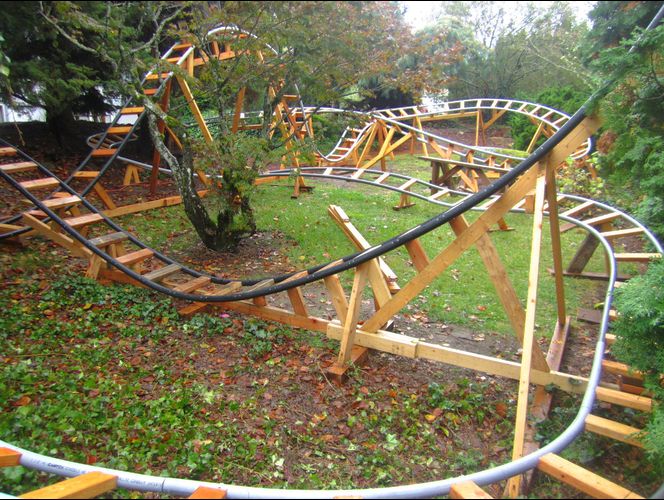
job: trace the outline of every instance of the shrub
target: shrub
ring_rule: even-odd
[[[664,370],[664,261],[652,262],[646,274],[633,278],[616,292],[615,305],[620,314],[614,325],[614,329],[617,339],[612,349],[617,358],[636,369],[645,373],[645,387],[653,392],[655,403],[651,419],[646,428],[645,446],[655,465],[664,473],[664,397],[664,388],[660,377]]]

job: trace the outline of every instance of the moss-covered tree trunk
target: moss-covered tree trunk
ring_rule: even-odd
[[[215,199],[218,205],[216,220],[211,216],[210,211],[197,191],[195,179],[197,175],[194,165],[194,148],[188,139],[183,140],[184,152],[182,160],[178,161],[165,145],[157,127],[158,117],[153,113],[148,113],[150,135],[156,148],[172,170],[173,176],[181,196],[186,214],[204,245],[211,249],[219,251],[233,251],[243,238],[254,233],[256,229],[254,215],[248,199],[234,181],[233,173],[230,169],[223,171],[221,180],[213,179],[210,189],[220,188]]]

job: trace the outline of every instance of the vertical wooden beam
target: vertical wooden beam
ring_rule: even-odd
[[[557,306],[558,324],[562,329],[566,322],[566,309],[564,285],[563,278],[564,270],[562,258],[562,249],[559,218],[558,211],[558,202],[556,184],[556,167],[558,166],[551,163],[550,158],[547,158],[546,165],[546,198],[548,206],[551,241]]]
[[[360,167],[366,156],[370,151],[375,138],[380,128],[380,124],[378,122],[374,122],[369,133],[369,136],[361,154],[360,155],[355,164],[357,168],[361,168]]]
[[[244,98],[246,90],[246,87],[242,87],[239,92],[236,101],[235,109],[232,126],[232,133],[237,133],[239,126],[242,110],[244,102]]]
[[[188,84],[183,78],[178,76],[177,80],[193,115],[197,122],[205,140],[209,144],[213,142],[212,136],[194,98]]]
[[[533,218],[533,226],[527,300],[521,365],[519,383],[512,460],[518,460],[523,454],[523,450],[527,420],[529,389],[533,356],[532,355],[535,344],[534,334],[541,249],[543,218],[546,184],[546,178],[543,174],[537,180],[535,191],[535,210]],[[521,476],[513,476],[508,482],[507,489],[511,498],[515,498],[520,494]]]
[[[340,349],[337,363],[342,366],[346,365],[351,357],[351,352],[354,342],[362,300],[362,294],[367,283],[369,271],[369,265],[366,263],[356,267],[353,286],[349,303],[349,308],[344,322],[342,338],[340,342]]]

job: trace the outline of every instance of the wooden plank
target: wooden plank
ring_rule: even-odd
[[[145,108],[143,107],[125,107],[127,108],[123,108],[120,112],[120,114],[125,115],[132,115],[130,114],[138,115],[144,112]]]
[[[258,306],[250,302],[244,301],[237,301],[235,302],[226,302],[210,304],[210,305],[223,310],[237,311],[243,314],[252,315],[264,319],[279,322],[293,327],[297,327],[326,333],[327,329],[328,321],[321,318],[310,316],[299,316],[289,311],[271,306]]]
[[[636,395],[602,387],[597,387],[596,392],[596,396],[598,400],[613,404],[646,412],[652,411],[652,399],[647,397]]]
[[[114,127],[110,127],[107,129],[107,133],[110,134],[124,135],[129,133],[131,131],[132,127],[133,126],[118,126]]]
[[[113,156],[118,150],[116,149],[100,148],[92,151],[92,157],[108,157]]]
[[[15,148],[11,147],[0,147],[0,157],[7,156],[14,156],[17,154],[17,150]]]
[[[372,272],[370,276],[371,284],[374,293],[381,304],[389,299],[391,293],[396,293],[399,289],[398,284],[395,288],[389,284],[396,284],[397,276],[380,256],[378,261],[381,277]],[[346,213],[341,207],[334,205],[328,205],[328,213],[358,250],[366,250],[372,247],[372,246],[357,229],[352,223]]]
[[[555,478],[595,498],[629,499],[642,498],[637,494],[609,481],[598,475],[573,463],[568,461],[557,455],[550,453],[540,458],[538,469]]]
[[[614,256],[617,262],[636,262],[647,263],[652,260],[661,258],[661,253],[615,253]]]
[[[200,486],[187,498],[192,499],[225,499],[227,496],[227,491],[223,489]]]
[[[110,245],[120,243],[126,241],[129,237],[126,233],[122,232],[114,232],[116,233],[111,233],[98,237],[89,240],[89,243],[98,247],[103,248]]]
[[[58,180],[54,178],[44,178],[40,179],[37,179],[20,182],[19,185],[25,189],[29,191],[41,189],[51,189],[59,186],[60,184]]]
[[[20,461],[21,453],[11,449],[4,447],[0,447],[0,467],[16,466],[20,465]]]
[[[404,245],[405,246],[414,265],[417,271],[422,271],[428,265],[430,261],[424,249],[418,239],[414,239]]]
[[[75,172],[74,177],[77,178],[92,179],[98,177],[100,172],[98,171],[88,170],[84,171]]]
[[[287,293],[295,314],[302,316],[308,316],[308,312],[307,309],[302,292],[300,287],[296,287],[287,289]]]
[[[585,424],[585,430],[590,432],[617,440],[634,446],[643,448],[644,444],[638,436],[642,434],[644,430],[591,414],[586,417]]]
[[[528,412],[528,400],[531,378],[531,369],[533,365],[533,351],[536,347],[534,336],[541,252],[545,196],[546,192],[546,177],[542,176],[537,179],[535,191],[535,199],[529,273],[523,339],[523,346],[516,412],[512,461],[517,460],[523,456]],[[521,494],[521,475],[511,477],[508,481],[507,489],[511,498],[515,498]]]
[[[190,293],[209,284],[211,282],[211,278],[208,276],[200,276],[196,278],[181,284],[174,287],[173,288],[174,291],[182,293]]]
[[[591,323],[600,324],[603,314],[602,310],[596,310],[583,308],[579,308],[577,312],[577,319],[587,322]],[[609,319],[613,320],[617,318],[617,312],[614,310],[609,310]]]
[[[368,348],[412,358],[425,359],[482,372],[490,375],[504,377],[514,380],[519,380],[520,364],[515,362],[433,344],[423,342],[416,338],[381,330],[374,332],[367,332],[358,328],[355,338],[355,344]],[[545,386],[552,384],[564,391],[576,394],[583,394],[587,386],[587,378],[554,371],[546,372],[533,369],[531,375],[533,384]],[[329,338],[339,340],[342,336],[343,328],[339,322],[333,321],[328,323],[327,334]]]
[[[337,316],[341,322],[343,324],[347,315],[348,309],[348,301],[339,278],[336,274],[324,278],[324,282],[329,294],[330,294]]]
[[[493,498],[475,483],[472,481],[466,481],[461,483],[453,484],[450,491],[450,498],[455,499],[489,499]]]
[[[12,174],[24,172],[34,170],[38,167],[37,163],[25,161],[27,162],[20,162],[0,165],[0,170],[8,174]]]
[[[565,325],[567,317],[566,311],[565,292],[563,277],[564,268],[563,264],[562,249],[560,230],[560,224],[558,212],[558,198],[556,184],[556,172],[559,165],[554,165],[547,157],[546,168],[546,199],[548,207],[551,244],[554,267],[554,278],[556,290],[556,302],[558,319],[557,324],[560,326]]]
[[[92,224],[97,223],[104,220],[103,216],[97,213],[93,213],[80,216],[63,219],[69,226],[76,229]]]
[[[525,319],[525,313],[507,272],[500,259],[499,255],[488,234],[484,234],[478,239],[476,246],[491,280],[508,317],[519,340],[523,343]],[[533,347],[534,365],[537,369],[545,370],[549,368],[544,355],[538,345],[534,343]],[[461,215],[449,222],[457,237],[470,227]]]
[[[620,212],[611,212],[609,213],[594,217],[590,219],[582,220],[582,222],[591,226],[599,226],[612,221],[622,216]],[[563,233],[575,228],[579,226],[573,223],[568,223],[560,227],[560,232]]]
[[[578,274],[582,272],[585,267],[598,247],[600,243],[599,239],[592,234],[588,233],[573,257],[568,266],[566,272]]]
[[[202,115],[187,83],[183,78],[178,76],[177,80],[188,104],[197,122],[205,140],[210,145],[213,141],[212,136]]]
[[[355,274],[350,298],[348,311],[345,319],[344,324],[337,364],[343,366],[347,364],[350,359],[351,350],[355,342],[354,341],[362,300],[362,294],[367,283],[369,272],[369,263],[365,263],[355,268]]]
[[[634,227],[632,228],[622,229],[603,232],[601,234],[605,239],[611,240],[631,236],[640,235],[644,233],[643,229],[639,227]]]
[[[57,483],[22,495],[18,498],[40,499],[44,498],[59,499],[81,499],[92,498],[117,488],[117,476],[111,475],[96,471],[92,471]]]
[[[154,282],[158,282],[178,272],[183,268],[178,263],[173,263],[160,268],[155,270],[151,272],[144,275],[144,278]]]
[[[644,375],[642,372],[633,369],[627,365],[623,363],[618,362],[609,360],[602,360],[602,367],[603,371],[617,375],[629,377],[640,381],[644,381]]]

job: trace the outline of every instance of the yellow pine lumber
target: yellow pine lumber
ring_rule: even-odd
[[[81,499],[92,498],[117,488],[117,476],[107,474],[97,471],[87,473],[65,480],[43,488],[21,495],[20,498],[39,499]]]
[[[551,453],[546,455],[540,459],[538,466],[540,470],[553,477],[595,498],[630,499],[642,498],[642,497],[592,472],[566,460],[559,456]]]

